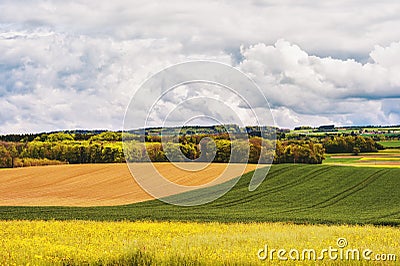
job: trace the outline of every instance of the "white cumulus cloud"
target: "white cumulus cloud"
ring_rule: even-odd
[[[369,1],[354,0],[322,1],[301,0],[265,1],[246,0],[166,1],[123,0],[107,1],[56,0],[19,1],[5,0],[0,2],[0,134],[82,128],[121,129],[125,110],[135,90],[151,75],[170,65],[194,59],[208,59],[233,65],[252,77],[267,96],[278,125],[290,127],[306,124],[316,125],[324,123],[347,124],[399,124],[400,48],[400,19],[400,6],[397,0]],[[261,100],[256,108],[268,108]]]
[[[400,86],[396,69],[400,68],[400,61],[390,59],[400,56],[399,43],[394,43],[385,48],[378,46],[371,51],[369,62],[363,64],[352,59],[342,60],[329,57],[321,57],[310,55],[298,46],[284,40],[279,40],[273,45],[258,44],[243,50],[244,61],[239,65],[241,69],[255,80],[268,98],[275,114],[282,109],[287,115],[289,120],[279,119],[279,124],[289,126],[308,123],[316,126],[323,121],[342,124],[350,124],[359,123],[364,124],[395,123],[393,106],[400,102]],[[390,102],[391,108],[385,106]],[[388,112],[392,113],[391,117],[387,116]],[[391,99],[388,103],[387,99]]]

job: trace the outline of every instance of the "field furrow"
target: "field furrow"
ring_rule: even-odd
[[[134,180],[126,164],[84,164],[82,165],[68,165],[54,166],[32,167],[0,170],[0,206],[99,206],[122,205],[154,199],[151,195],[147,194]],[[239,175],[234,171],[227,170],[227,164],[210,164],[201,171],[188,171],[175,166],[169,163],[155,163],[154,167],[167,179],[180,185],[195,186],[206,184],[212,181],[226,171],[220,182],[224,182]],[[247,172],[255,169],[256,165],[250,164],[244,167],[240,165],[232,166],[237,168],[242,167]],[[146,175],[148,168],[142,163],[138,172]]]

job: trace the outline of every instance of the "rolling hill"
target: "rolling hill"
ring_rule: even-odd
[[[97,207],[18,207],[5,206],[0,207],[0,219],[58,219],[63,220],[74,219],[97,220],[159,220],[240,222],[269,221],[282,221],[300,223],[332,223],[400,225],[400,169],[384,168],[359,168],[340,166],[316,165],[302,165],[284,164],[272,166],[266,179],[258,189],[252,192],[248,192],[248,186],[252,173],[245,174],[231,191],[212,203],[194,207],[180,207],[166,204],[160,201],[156,200],[121,206]],[[192,195],[196,198],[196,191],[192,191]],[[217,185],[211,189],[218,189]]]
[[[141,188],[132,177],[126,164],[78,164],[74,165],[66,165],[31,167],[7,169],[0,169],[0,206],[100,206],[122,205],[155,199]],[[221,175],[219,183],[232,179],[244,170],[245,173],[254,170],[256,165],[252,164],[244,165],[232,165],[227,168],[227,164],[196,164],[186,163],[184,168],[178,163],[155,163],[151,165],[141,163],[136,165],[136,172],[147,177],[150,175],[149,168],[153,166],[164,177],[171,181],[181,185],[192,186],[206,185]],[[201,172],[189,170],[196,167],[204,168]]]

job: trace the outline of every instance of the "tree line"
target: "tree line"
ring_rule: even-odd
[[[0,143],[0,167],[9,167],[28,166],[32,164],[29,159],[36,159],[36,165],[41,165],[63,163],[77,164],[82,163],[114,163],[125,162],[121,143],[86,143],[88,142],[77,143],[59,142],[61,143],[49,142],[33,141],[28,143]]]
[[[124,142],[126,154],[124,155],[122,141],[73,141],[69,140],[59,141],[45,141],[35,140],[27,143],[5,142],[0,142],[0,167],[13,167],[65,163],[73,164],[88,163],[119,163],[127,161],[149,161],[158,162],[194,160],[201,161],[247,163],[265,163],[269,162],[280,163],[290,162],[307,163],[322,163],[324,149],[320,144],[306,143],[287,143],[279,141],[275,142],[255,137],[251,138],[247,141],[243,140],[231,140],[207,137],[202,140],[191,142],[163,142],[151,141],[143,143],[136,140]],[[279,152],[275,152],[275,145],[279,148]],[[191,139],[196,141],[196,137]]]
[[[370,152],[376,152],[385,148],[370,137],[356,136],[331,136],[326,138],[321,141],[327,153],[349,153]]]
[[[159,136],[141,136],[130,134],[124,136],[119,132],[102,132],[84,137],[80,135],[65,133],[44,134],[38,135],[31,141],[8,142],[4,141],[0,142],[0,167],[14,167],[66,163],[72,164],[91,163],[111,163],[151,161],[155,162],[182,161],[192,160],[203,161],[245,163],[299,163],[320,164],[324,159],[325,152],[330,153],[344,153],[373,152],[383,148],[371,138],[359,136],[333,136],[322,139],[286,140],[270,140],[255,136],[246,139],[236,136],[231,137],[228,133],[172,136],[163,137]],[[121,139],[125,140],[123,145]]]

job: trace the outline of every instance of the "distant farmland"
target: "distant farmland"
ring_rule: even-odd
[[[336,165],[341,165],[363,167],[367,167],[390,168],[400,168],[400,149],[387,149],[382,151],[371,153],[361,153],[357,155],[351,154],[329,154],[323,164]]]
[[[379,141],[379,145],[380,143],[383,147],[388,148],[400,148],[400,140],[395,141],[395,140],[393,141]]]

